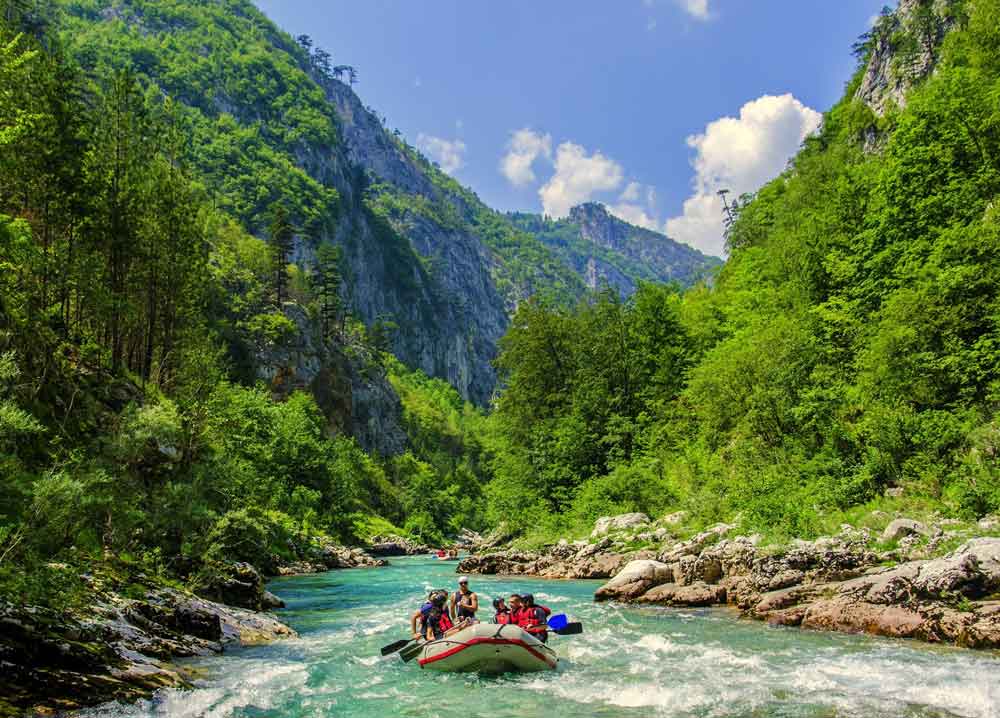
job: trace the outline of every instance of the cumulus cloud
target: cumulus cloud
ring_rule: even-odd
[[[644,185],[635,181],[628,183],[620,195],[616,203],[606,205],[610,213],[632,224],[658,232],[662,231],[662,225],[657,217],[656,200],[656,193],[653,187]]]
[[[680,7],[693,17],[699,20],[706,20],[710,19],[710,15],[709,0],[675,0]]]
[[[552,140],[550,135],[537,133],[530,129],[524,128],[513,133],[507,147],[507,152],[500,160],[500,171],[513,186],[521,187],[532,183],[537,179],[532,166],[539,157],[551,160],[552,152]]]
[[[623,182],[624,172],[620,164],[597,151],[590,155],[582,146],[569,142],[564,142],[557,148],[555,160],[555,173],[539,190],[544,212],[551,217],[560,218],[565,217],[573,206],[589,201],[598,193],[617,190]]]
[[[687,143],[696,153],[692,163],[695,173],[692,183],[694,193],[684,202],[682,215],[668,219],[665,226],[670,236],[711,254],[720,255],[724,252],[723,203],[715,193],[722,188],[731,190],[734,196],[754,191],[783,170],[789,158],[794,155],[804,139],[819,127],[822,117],[820,113],[804,105],[789,93],[781,96],[765,95],[744,105],[737,117],[724,117],[707,124],[704,133],[687,137]]]
[[[464,166],[464,157],[466,150],[466,144],[460,139],[450,140],[420,133],[417,138],[417,146],[427,157],[436,162],[445,173],[452,174]]]

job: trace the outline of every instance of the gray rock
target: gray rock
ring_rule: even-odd
[[[591,534],[591,538],[596,538],[604,535],[610,532],[644,525],[649,523],[650,519],[646,514],[640,513],[629,513],[611,517],[602,517],[597,519],[593,530]]]
[[[595,600],[599,601],[608,600],[628,600],[637,598],[655,586],[673,581],[674,577],[672,568],[666,564],[653,560],[638,560],[630,562],[608,582],[599,588],[595,594]]]
[[[883,542],[888,542],[897,540],[909,535],[929,535],[928,528],[920,522],[911,519],[903,518],[898,518],[890,522],[880,537]]]

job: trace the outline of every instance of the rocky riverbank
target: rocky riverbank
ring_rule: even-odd
[[[375,536],[369,540],[368,552],[374,556],[400,556],[428,554],[431,550],[430,546],[396,535],[387,535],[383,536]]]
[[[682,517],[668,516],[654,523],[640,513],[600,519],[589,541],[562,542],[542,552],[498,551],[474,555],[464,560],[457,569],[464,573],[515,574],[555,578],[611,578],[595,592],[595,599],[674,606],[734,605],[747,616],[780,625],[911,638],[978,648],[1000,648],[1000,537],[980,534],[999,533],[996,520],[987,520],[970,528],[946,520],[929,525],[903,518],[891,521],[881,533],[845,525],[837,536],[794,542],[782,548],[761,546],[760,537],[736,535],[735,527],[720,524],[681,541],[675,537],[673,527]]]
[[[254,645],[297,635],[294,631],[266,610],[283,607],[281,599],[266,590],[264,576],[247,562],[210,563],[189,580],[195,593],[166,586],[162,579],[143,580],[127,587],[106,585],[101,578],[84,577],[90,587],[88,605],[58,611],[34,606],[22,606],[0,602],[0,716],[48,714],[111,701],[130,701],[145,697],[164,687],[189,687],[192,677],[174,659],[224,652],[228,647]],[[308,555],[310,559],[276,567],[277,574],[314,573],[333,569],[383,566],[387,563],[360,549],[325,544]]]
[[[129,701],[148,696],[164,687],[189,685],[192,677],[171,661],[177,658],[220,653],[230,646],[251,645],[296,635],[293,630],[271,615],[228,606],[168,587],[149,591],[143,598],[128,598],[115,594],[100,594],[86,611],[58,611],[0,603],[0,715],[39,714],[67,710],[112,700]]]

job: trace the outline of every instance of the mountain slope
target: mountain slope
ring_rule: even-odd
[[[630,224],[612,215],[600,203],[587,203],[572,208],[568,217],[562,220],[553,220],[529,213],[509,213],[509,217],[515,226],[534,235],[582,278],[590,289],[597,289],[605,283],[615,288],[624,296],[633,295],[639,281],[675,282],[683,286],[689,286],[710,275],[713,269],[723,264],[718,258],[707,256],[693,248],[675,241],[662,234]]]
[[[176,100],[178,120],[192,131],[187,157],[218,205],[258,235],[266,235],[271,205],[277,201],[288,208],[296,228],[297,260],[308,269],[317,246],[328,241],[343,247],[346,301],[367,325],[390,319],[395,325],[390,347],[404,362],[450,382],[466,397],[484,404],[496,383],[491,361],[514,305],[540,288],[553,290],[569,302],[586,291],[582,281],[535,238],[517,229],[387,130],[346,84],[332,77],[313,56],[244,0],[205,3],[180,0],[65,0],[67,48],[90,73],[106,76],[116,68],[130,67],[151,92],[163,91]]]
[[[942,515],[974,532],[977,520],[1000,509],[1000,110],[1000,0],[906,0],[859,42],[859,68],[840,99],[783,173],[741,206],[729,237],[731,255],[712,286],[675,297],[644,286],[627,305],[606,297],[571,312],[539,303],[524,307],[503,341],[500,358],[505,388],[494,414],[503,441],[489,488],[493,518],[542,534],[540,542],[589,531],[596,517],[641,510],[651,516],[683,511],[697,527],[732,521],[777,540],[836,532],[843,522],[881,528],[893,512],[913,517]],[[929,556],[939,543],[922,540],[916,545]],[[556,517],[540,527],[539,514]]]

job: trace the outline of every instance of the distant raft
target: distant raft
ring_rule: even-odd
[[[426,643],[422,646],[418,662],[423,669],[451,672],[474,672],[494,674],[510,672],[531,672],[556,669],[558,662],[556,653],[530,633],[515,625],[502,625],[478,623],[444,638]]]

